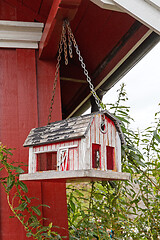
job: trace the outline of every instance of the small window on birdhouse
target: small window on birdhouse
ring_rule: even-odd
[[[100,170],[101,166],[101,145],[97,144],[92,144],[92,168],[99,168]]]
[[[107,131],[107,122],[104,114],[102,114],[101,117],[100,130],[104,135]]]
[[[114,159],[115,153],[114,155],[115,150],[114,147],[107,146],[106,148],[107,160],[107,169],[109,170],[113,170],[114,168]]]
[[[37,154],[37,171],[42,171],[53,170],[57,170],[57,152],[51,152],[47,153],[43,153]]]

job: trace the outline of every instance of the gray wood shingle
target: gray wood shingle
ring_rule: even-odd
[[[23,146],[27,147],[28,146],[35,146],[44,144],[48,144],[56,142],[65,141],[73,139],[77,139],[81,138],[85,136],[90,126],[95,115],[100,114],[100,112],[96,112],[91,114],[75,117],[65,120],[59,121],[52,123],[49,125],[37,128],[33,128],[30,132]],[[114,122],[116,128],[119,133],[122,143],[122,144],[125,142],[123,134],[120,125],[120,121],[107,111],[103,111],[104,114]]]

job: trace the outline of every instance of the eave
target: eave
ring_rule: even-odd
[[[153,47],[158,43],[160,31],[160,5],[158,0],[130,0],[132,1],[119,0],[42,0],[33,1],[29,0],[22,2],[11,0],[1,0],[1,21],[8,20],[16,24],[28,22],[39,25],[40,34],[36,40],[36,43],[32,44],[34,36],[30,35],[30,31],[27,32],[29,40],[23,39],[23,35],[18,38],[16,27],[14,31],[11,35],[10,42],[1,34],[1,42],[5,42],[4,46],[0,47],[27,48],[37,48],[39,42],[39,56],[42,61],[49,61],[56,58],[57,54],[61,31],[62,23],[66,17],[70,20],[71,26],[88,71],[97,92],[103,95],[123,76]],[[63,119],[82,113],[89,104],[91,94],[89,88],[77,57],[74,51],[74,58],[69,61],[69,65],[66,67],[62,56],[61,66],[60,70],[61,88],[62,107]],[[42,35],[42,24],[45,26]],[[7,6],[8,10],[3,11]],[[13,44],[15,40],[17,45]],[[42,23],[37,23],[38,20]]]

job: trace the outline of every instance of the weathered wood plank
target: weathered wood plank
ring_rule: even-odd
[[[116,133],[116,145],[115,149],[116,157],[116,163],[117,171],[120,172],[121,172],[121,143],[118,133]]]
[[[31,173],[35,173],[37,168],[37,157],[33,152],[33,148],[30,148],[29,151],[29,159],[28,172]]]
[[[75,181],[73,180],[77,181],[77,178],[82,179],[85,181],[89,181],[108,180],[130,180],[130,174],[128,173],[123,173],[110,171],[92,170],[82,170],[62,171],[60,172],[52,170],[53,171],[47,171],[39,172],[28,174],[21,174],[19,178],[21,181],[28,180],[55,180],[62,179],[68,181],[66,182]]]

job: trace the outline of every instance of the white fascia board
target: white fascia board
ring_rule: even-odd
[[[91,0],[91,2],[92,2],[98,6],[103,9],[105,9],[113,11],[123,12],[123,10],[117,6],[116,6],[114,2],[110,0]]]
[[[8,21],[0,21],[0,48],[27,48],[36,49],[38,48],[38,44],[41,38],[44,25],[43,23],[32,22],[28,22]]]
[[[113,0],[114,3],[121,8],[122,8],[122,10],[135,18],[154,31],[160,35],[160,11],[158,8],[159,3],[158,2],[159,0],[137,0]],[[153,2],[158,3],[157,8],[153,3]],[[151,3],[152,1],[152,5]]]
[[[144,0],[147,2],[151,5],[158,9],[160,12],[160,0]]]

